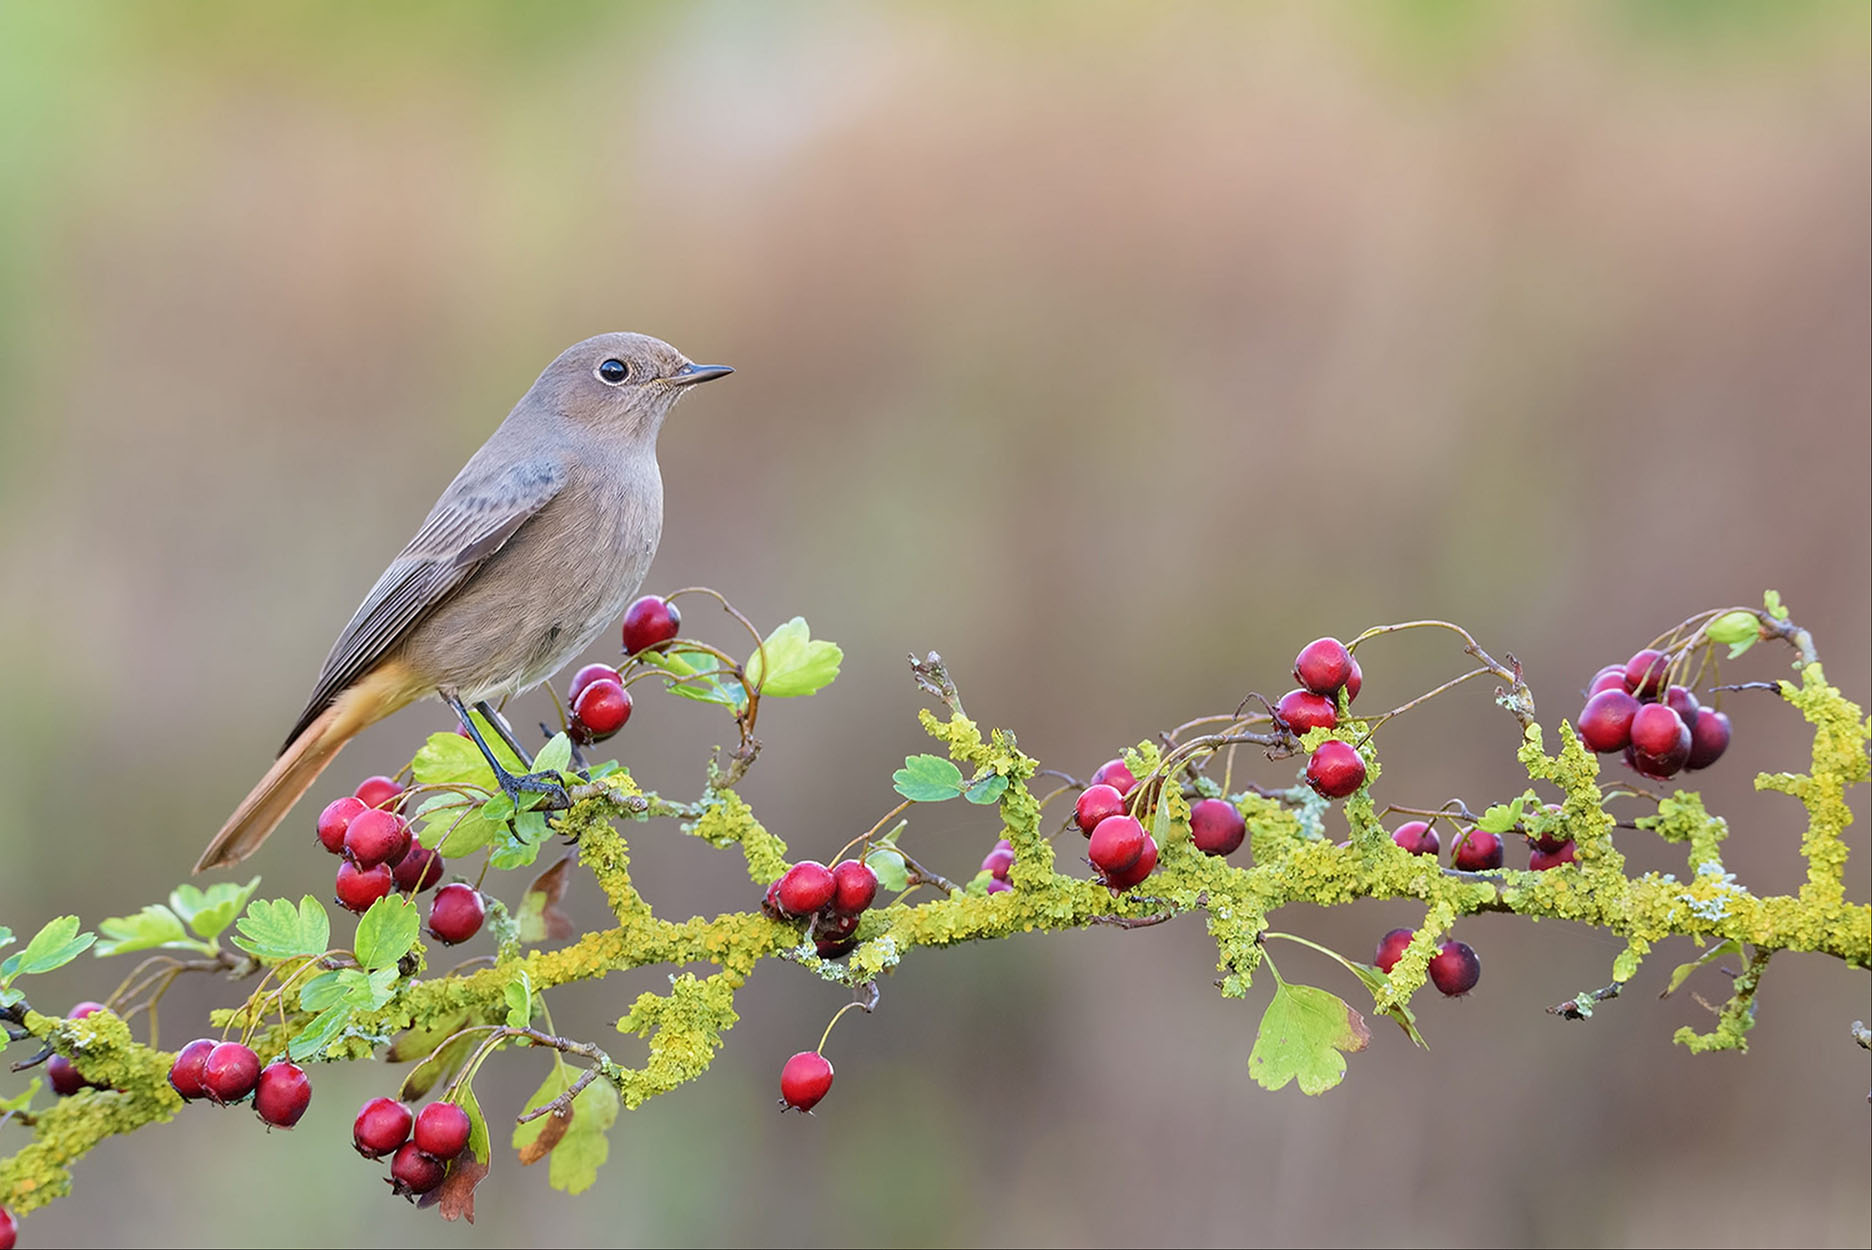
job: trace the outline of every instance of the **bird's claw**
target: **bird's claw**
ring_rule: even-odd
[[[565,811],[572,806],[570,795],[557,773],[551,772],[530,773],[517,776],[503,771],[498,779],[503,792],[519,807],[521,794],[537,794],[545,796],[545,802],[535,805],[534,810],[549,811]]]

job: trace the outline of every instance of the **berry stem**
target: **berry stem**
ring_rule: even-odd
[[[1391,719],[1474,678],[1492,674],[1495,670],[1485,667],[1478,667],[1411,699],[1407,703],[1371,718],[1364,739],[1368,738]]]
[[[820,1042],[816,1048],[816,1053],[822,1054],[827,1041],[833,1028],[844,1014],[854,1009],[859,1009],[868,1013],[873,1009],[876,999],[875,993],[869,1002],[861,1000],[856,1000],[841,1007],[834,1015],[824,1031]]]
[[[868,851],[870,841],[887,822],[901,814],[915,804],[915,800],[905,799],[883,816],[867,831],[842,846],[830,859],[835,863],[845,857],[846,853],[861,843],[865,844]]]

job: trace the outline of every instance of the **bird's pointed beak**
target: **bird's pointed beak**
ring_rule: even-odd
[[[731,367],[723,365],[703,365],[691,363],[678,370],[669,380],[671,385],[683,387],[710,381],[729,375],[734,371]]]

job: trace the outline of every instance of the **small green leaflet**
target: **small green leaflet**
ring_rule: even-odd
[[[1317,987],[1287,985],[1276,977],[1276,991],[1263,1017],[1249,1061],[1250,1075],[1265,1088],[1276,1091],[1297,1079],[1302,1092],[1313,1096],[1333,1087],[1342,1081],[1346,1067],[1341,1051],[1351,1053],[1364,1049],[1371,1037],[1362,1017],[1335,995]]]
[[[41,928],[24,948],[0,962],[0,989],[8,986],[17,976],[43,973],[57,968],[69,962],[95,942],[97,936],[91,932],[79,933],[80,921],[74,914],[55,918]]]
[[[1786,621],[1789,616],[1788,610],[1783,604],[1778,591],[1771,589],[1764,593],[1764,606],[1771,616],[1780,621]]]
[[[29,1107],[33,1098],[43,1086],[39,1077],[34,1077],[24,1091],[10,1098],[0,1098],[0,1113],[25,1110]]]
[[[1694,972],[1721,957],[1730,954],[1741,955],[1741,944],[1732,938],[1718,944],[1690,962],[1680,965],[1673,971],[1669,984],[1659,997],[1664,998],[1677,991]]]
[[[99,921],[99,928],[105,938],[94,947],[94,954],[100,957],[161,947],[198,949],[211,954],[219,949],[212,944],[195,942],[188,937],[182,922],[168,907],[158,904],[148,904],[135,916],[108,917]]]
[[[574,1195],[594,1185],[598,1169],[607,1159],[609,1147],[606,1133],[619,1115],[618,1093],[608,1080],[600,1078],[591,1082],[572,1102],[572,1119],[550,1154],[549,1182],[553,1188]],[[569,1088],[579,1073],[555,1057],[555,1063],[545,1082],[527,1103],[528,1110],[545,1105]],[[523,1152],[544,1132],[551,1117],[545,1116],[516,1126],[512,1139],[513,1148]]]
[[[791,697],[812,695],[832,682],[838,674],[843,650],[829,641],[811,639],[806,621],[801,617],[794,617],[774,630],[743,666],[749,683],[764,696]]]
[[[540,750],[535,757],[534,770],[545,772],[564,772],[570,768],[572,760],[572,745],[567,734],[562,732],[553,736]]]
[[[1513,830],[1520,821],[1527,801],[1525,795],[1515,799],[1508,804],[1500,804],[1489,806],[1477,823],[1477,827],[1491,833],[1502,834]]]
[[[306,894],[296,906],[288,899],[254,900],[236,924],[235,945],[260,959],[273,962],[296,957],[323,955],[330,947],[330,921],[325,909],[316,897]]]
[[[319,1055],[333,1041],[337,1039],[356,1011],[380,1008],[391,998],[397,973],[393,966],[369,972],[356,968],[330,970],[310,979],[301,987],[300,1002],[302,1009],[319,1012],[308,1026],[292,1039],[288,1047],[289,1056],[296,1061]]]
[[[1728,658],[1736,658],[1748,651],[1760,639],[1760,624],[1755,613],[1744,610],[1735,610],[1720,616],[1705,627],[1705,633],[1712,641],[1729,646]]]
[[[960,770],[949,760],[934,755],[924,754],[906,757],[905,766],[893,774],[894,789],[902,796],[918,802],[938,802],[953,798],[964,791],[964,783]]]
[[[902,854],[893,848],[884,848],[867,853],[864,861],[878,877],[880,889],[894,893],[899,893],[908,888],[908,869]]]
[[[415,944],[420,930],[420,920],[415,902],[399,894],[393,893],[380,899],[360,918],[353,951],[360,965],[367,969],[392,969]]]
[[[215,938],[229,926],[257,888],[261,878],[255,877],[244,886],[227,882],[215,884],[206,890],[185,883],[171,893],[169,905],[146,904],[137,915],[106,918],[98,924],[105,938],[93,951],[100,957],[161,947],[197,950],[212,956],[222,952]],[[184,931],[184,922],[196,932],[193,939]]]
[[[170,894],[169,906],[203,941],[212,943],[234,920],[258,888],[261,879],[256,876],[243,886],[230,882],[216,883],[204,890],[186,882]]]
[[[525,1028],[530,1026],[532,1014],[532,995],[530,979],[523,968],[503,987],[503,997],[507,1006],[506,1023],[509,1028]]]
[[[990,772],[977,777],[964,791],[964,797],[971,803],[981,805],[990,805],[996,803],[1006,791],[1008,784],[1006,777]]]
[[[720,705],[738,711],[745,705],[746,693],[740,682],[730,677],[713,676],[721,671],[721,663],[714,654],[683,648],[679,642],[666,649],[641,652],[633,659],[660,669],[673,679],[667,687],[672,693],[692,700]]]

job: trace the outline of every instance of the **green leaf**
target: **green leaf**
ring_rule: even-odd
[[[232,882],[216,883],[204,890],[186,882],[170,894],[170,907],[204,941],[211,942],[232,923],[256,891],[261,879],[257,875],[243,886]]]
[[[511,841],[495,850],[489,861],[491,868],[504,871],[529,866],[536,862],[541,843],[535,842],[515,841]]]
[[[412,760],[412,770],[416,783],[423,785],[473,785],[492,792],[497,788],[493,773],[479,747],[471,740],[451,730],[432,734]],[[516,774],[526,771],[512,751],[479,714],[470,712],[471,719],[504,768]]]
[[[99,921],[99,928],[105,939],[97,944],[94,953],[101,957],[165,946],[197,948],[201,945],[189,939],[181,921],[169,908],[159,904],[148,904],[135,916],[109,917]]]
[[[288,899],[254,900],[236,924],[235,945],[260,959],[274,962],[294,957],[323,955],[330,947],[330,921],[325,909],[316,897],[306,894],[296,906]]]
[[[811,639],[806,621],[801,617],[794,617],[774,630],[744,665],[748,683],[765,696],[792,697],[811,695],[832,682],[838,674],[843,650],[829,641]]]
[[[532,1016],[532,991],[529,978],[523,968],[503,987],[503,997],[507,1006],[506,1025],[511,1028],[525,1028],[530,1025]]]
[[[1340,1052],[1352,1053],[1364,1049],[1371,1035],[1360,1015],[1336,996],[1318,987],[1288,985],[1277,980],[1274,996],[1263,1017],[1249,1061],[1250,1073],[1257,1082],[1269,1090],[1278,1090],[1297,1078],[1301,1092],[1316,1096],[1343,1080],[1346,1064]]]
[[[318,1013],[348,1000],[348,990],[340,975],[340,969],[323,972],[305,981],[300,987],[299,1000],[301,1009]]]
[[[549,1183],[554,1188],[573,1195],[582,1192],[595,1183],[597,1172],[608,1156],[608,1141],[605,1134],[619,1115],[619,1095],[610,1082],[600,1077],[589,1084],[571,1103],[571,1121],[550,1154]],[[527,1105],[528,1110],[547,1104],[569,1088],[578,1075],[574,1068],[556,1060],[552,1071]],[[552,1117],[543,1117],[515,1126],[512,1147],[523,1152],[545,1131]]]
[[[1526,800],[1524,796],[1517,798],[1510,803],[1489,806],[1477,823],[1477,827],[1485,831],[1500,834],[1506,833],[1515,828],[1522,818]]]
[[[79,933],[80,921],[74,914],[53,919],[41,928],[23,949],[0,964],[0,976],[7,981],[18,975],[40,974],[63,966],[96,942],[95,933]]]
[[[393,892],[374,903],[359,921],[353,951],[360,965],[367,969],[393,968],[414,945],[421,929],[418,910],[413,900]]]
[[[1738,941],[1730,939],[1716,945],[1694,960],[1677,967],[1673,972],[1667,988],[1660,994],[1660,998],[1667,997],[1679,989],[1694,972],[1721,957],[1730,954],[1741,955],[1741,947]]]
[[[454,822],[436,846],[437,853],[448,859],[461,858],[481,849],[495,840],[503,832],[504,824],[490,820],[477,811],[461,815],[458,822]],[[430,845],[426,835],[424,845]]]
[[[903,855],[894,849],[880,848],[872,851],[866,855],[864,861],[877,875],[880,889],[895,893],[908,889],[908,870]]]
[[[1414,1014],[1407,1003],[1400,1002],[1379,1010],[1395,1021],[1415,1045],[1428,1050],[1428,1044],[1417,1028]],[[1375,967],[1342,960],[1348,968],[1352,970],[1374,995],[1375,1010],[1381,992],[1389,986],[1389,976]]]
[[[483,1033],[469,1033],[453,1036],[466,1026],[470,1017],[465,1014],[450,1019],[447,1027],[420,1034],[406,1034],[394,1043],[387,1058],[396,1063],[415,1058],[423,1059],[405,1078],[398,1096],[402,1101],[420,1099],[438,1084],[453,1077],[485,1037]]]
[[[971,803],[981,805],[989,805],[997,803],[1008,787],[1008,779],[1000,774],[990,773],[982,776],[973,781],[964,792],[964,797]]]
[[[561,772],[569,769],[572,761],[572,745],[568,736],[562,731],[549,740],[535,756],[534,770],[545,772]]]
[[[920,802],[937,802],[953,798],[962,792],[964,783],[960,770],[949,760],[933,755],[924,754],[905,758],[905,766],[893,774],[894,789],[902,796]]]
[[[0,1113],[25,1110],[29,1107],[33,1098],[43,1086],[40,1078],[34,1076],[24,1091],[10,1098],[0,1098]]]
[[[0,948],[12,943],[14,939],[13,931],[8,926],[0,925]]]
[[[481,817],[485,820],[499,824],[506,824],[512,820],[517,810],[513,799],[503,792],[493,795],[480,806]]]
[[[325,1009],[288,1043],[288,1056],[296,1062],[321,1054],[339,1035],[350,1020],[354,1009],[348,1004],[341,1003]]]
[[[12,989],[0,988],[0,1008],[11,1007],[23,999],[24,995],[23,991]],[[10,972],[4,964],[0,964],[0,982],[5,982]]]
[[[539,842],[548,836],[549,829],[545,813],[529,806],[527,810],[517,813],[512,823],[514,834],[524,842]],[[528,796],[543,802],[545,796]]]
[[[1755,613],[1744,610],[1735,610],[1720,616],[1706,626],[1705,631],[1708,637],[1721,644],[1733,644],[1755,640],[1759,634],[1759,623]]]
[[[1789,616],[1788,610],[1783,604],[1778,591],[1770,589],[1764,593],[1764,606],[1771,616],[1780,621],[1786,621]]]

